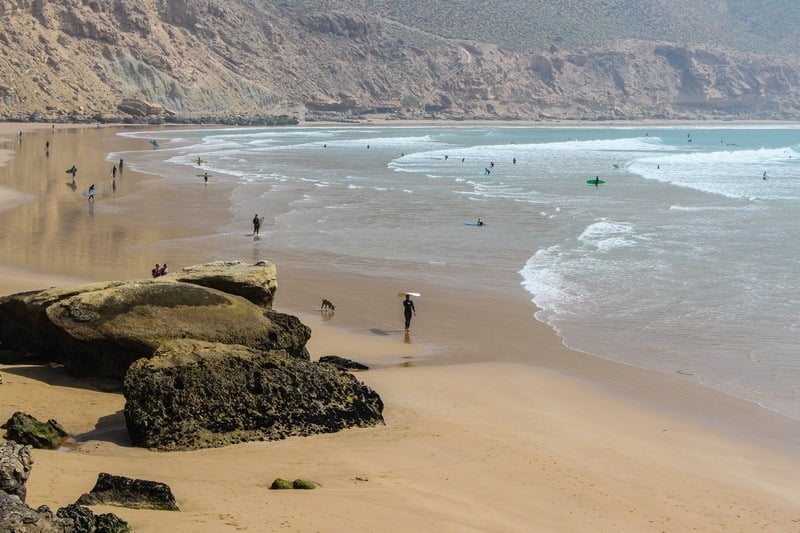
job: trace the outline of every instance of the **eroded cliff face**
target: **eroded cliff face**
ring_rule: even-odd
[[[534,54],[510,54],[483,43],[411,38],[419,33],[398,31],[397,24],[364,13],[336,12],[300,13],[269,2],[246,0],[0,0],[0,118],[34,120],[219,120],[242,121],[275,117],[347,119],[376,114],[399,118],[583,118],[800,118],[800,61],[794,57],[767,57],[726,50],[714,50],[629,40],[579,52],[554,49]]]

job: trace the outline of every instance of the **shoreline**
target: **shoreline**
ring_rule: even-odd
[[[422,306],[435,305],[436,322],[415,321],[415,336],[428,346],[426,353],[437,355],[423,358],[415,364],[444,365],[472,362],[482,363],[497,360],[548,369],[596,388],[600,393],[616,395],[645,408],[684,417],[740,438],[800,453],[800,439],[795,439],[793,430],[800,434],[800,421],[771,411],[754,402],[736,397],[696,382],[683,375],[649,370],[570,348],[552,327],[533,317],[540,309],[533,304],[529,293],[509,281],[504,287],[466,292],[439,279],[437,283],[413,281],[414,286],[423,290]],[[273,261],[278,267],[280,288],[275,298],[289,312],[303,316],[316,307],[318,297],[328,297],[339,305],[340,312],[334,321],[327,321],[323,326],[338,328],[344,333],[397,331],[400,327],[399,313],[393,322],[391,305],[384,302],[371,303],[376,294],[393,294],[409,281],[395,276],[379,278],[341,269],[325,269],[325,258],[310,258],[305,254],[279,254],[269,251],[266,257],[252,257]],[[170,200],[161,202],[157,199],[184,195],[185,202],[194,203],[199,196],[197,191],[186,190],[183,183],[161,175],[134,171],[138,176],[136,183],[116,204],[135,205],[137,214],[149,207],[151,215],[144,214],[144,218],[156,218],[155,213],[170,211],[164,220],[165,226],[153,238],[153,247],[167,251],[179,268],[207,260],[232,259],[228,257],[210,257],[193,249],[196,239],[235,222],[227,207],[205,212],[207,219],[199,228],[181,223],[183,210],[174,208]],[[18,278],[31,289],[36,280],[54,278],[62,282],[148,277],[151,264],[122,263],[111,268],[118,276],[111,276],[108,268],[88,268],[85,275],[75,271],[30,270],[28,266],[12,266],[5,278]],[[496,316],[491,322],[493,328],[503,327],[503,338],[521,337],[516,343],[506,343],[500,352],[482,334],[485,311],[480,313],[468,312],[485,308],[487,300],[489,312]],[[145,141],[117,136],[118,132],[136,129],[126,125],[106,132],[101,128],[84,128],[85,133],[98,133],[104,138],[113,137],[122,148],[130,148]],[[237,188],[232,182],[217,182],[214,193],[225,197]],[[105,164],[111,164],[107,150],[99,150]],[[691,398],[700,406],[713,405],[713,409],[693,409]],[[353,311],[342,317],[342,303]],[[341,288],[336,291],[323,288],[328,284]],[[442,303],[429,296],[441,294]],[[440,318],[459,316],[457,321]],[[372,321],[379,327],[365,328]],[[181,125],[178,129],[197,129]],[[110,211],[109,221],[117,216]],[[0,127],[0,138],[6,132]]]
[[[557,372],[595,388],[598,392],[624,398],[644,408],[676,415],[740,438],[800,453],[800,440],[793,437],[800,432],[800,421],[771,411],[754,402],[736,397],[694,381],[676,370],[675,375],[634,366],[569,347],[553,328],[534,317],[538,310],[529,293],[512,280],[492,289],[465,292],[461,286],[438,280],[434,282],[413,281],[415,289],[421,288],[425,295],[418,306],[434,305],[435,323],[415,319],[414,337],[427,345],[426,355],[415,364],[436,365],[498,361],[529,365]],[[330,297],[341,310],[335,320],[325,321],[324,326],[338,328],[344,333],[385,332],[397,333],[401,328],[399,312],[394,319],[391,305],[373,300],[376,294],[392,295],[401,287],[408,286],[409,280],[396,276],[374,277],[339,268],[324,269],[325,258],[309,258],[307,254],[279,254],[269,251],[266,257],[257,256],[251,259],[267,259],[277,264],[280,288],[275,298],[286,312],[308,316],[309,309],[317,309],[317,297]],[[187,191],[175,179],[133,170],[139,176],[136,185],[115,203],[134,204],[138,213],[144,208],[142,202],[152,203],[151,212],[177,211],[177,215],[170,214],[162,221],[179,228],[158,231],[153,243],[156,249],[172,249],[166,254],[179,259],[176,268],[210,260],[233,259],[229,257],[211,257],[193,250],[197,239],[235,221],[227,208],[204,212],[208,220],[200,228],[181,225],[182,209],[175,210],[171,200],[159,203],[151,198],[187,195],[184,201],[194,202],[198,191]],[[123,263],[112,268],[119,276],[111,276],[107,269],[87,270],[86,277],[75,271],[29,270],[26,266],[12,267],[7,278],[20,277],[32,289],[36,279],[54,278],[61,282],[148,277],[150,265],[146,262],[137,267]],[[467,311],[488,308],[488,314],[496,315],[490,322],[493,328],[503,327],[501,339],[520,338],[515,342],[502,344],[499,349],[482,334],[486,312],[474,313]],[[125,125],[120,128],[108,128],[111,134],[88,127],[88,133],[99,133],[106,139],[110,134],[122,147],[131,148],[138,142],[128,137],[118,137],[117,132],[135,129]],[[237,188],[230,182],[218,182],[214,193],[225,197]],[[712,409],[692,407],[693,403],[716,406]],[[352,309],[348,316],[342,316],[342,307]],[[434,299],[427,295],[441,295],[442,304]],[[328,284],[339,288],[331,294]],[[181,125],[177,129],[198,129]],[[455,321],[440,317],[460,317]],[[372,322],[379,327],[364,327]],[[47,128],[35,128],[35,133]],[[184,247],[185,256],[178,253]]]
[[[566,348],[553,329],[533,318],[535,309],[527,292],[463,291],[443,284],[419,283],[414,287],[422,292],[409,341],[403,339],[399,298],[394,297],[403,280],[326,270],[323,264],[258,252],[277,264],[279,285],[275,309],[297,315],[314,330],[309,346],[313,358],[331,353],[367,362],[374,370],[355,375],[379,392],[387,405],[387,427],[267,443],[253,443],[175,457],[180,465],[173,472],[157,454],[124,447],[124,439],[87,441],[58,473],[61,478],[86,470],[78,458],[97,465],[111,460],[142,476],[168,477],[174,490],[178,487],[194,513],[211,499],[209,479],[193,488],[192,459],[202,460],[225,479],[224,486],[238,494],[252,489],[252,480],[240,486],[230,474],[221,474],[227,461],[244,456],[246,464],[263,460],[264,445],[278,452],[270,465],[296,463],[332,485],[333,497],[313,503],[331,511],[338,503],[357,513],[359,497],[368,503],[363,524],[378,528],[385,497],[400,498],[387,515],[410,524],[419,511],[427,524],[455,530],[467,523],[453,518],[466,510],[455,501],[467,503],[475,523],[490,528],[506,521],[508,530],[524,530],[524,523],[560,525],[571,516],[578,531],[591,526],[606,530],[619,520],[636,530],[648,527],[647,515],[654,484],[665,482],[664,491],[681,490],[687,475],[694,487],[677,499],[700,510],[717,503],[701,480],[722,483],[730,502],[740,497],[763,511],[780,495],[788,517],[800,498],[800,489],[786,473],[800,451],[800,423],[676,376],[630,367]],[[84,231],[128,232],[131,250],[97,251],[82,273],[74,265],[21,254],[23,267],[0,265],[0,293],[100,279],[147,277],[151,251],[168,252],[173,269],[205,253],[192,245],[199,234],[232,218],[226,209],[213,210],[202,224],[184,223],[187,207],[169,210],[170,200],[183,189],[147,174],[106,206],[99,201]],[[513,507],[527,500],[530,492],[511,493],[548,468],[548,458],[556,457],[561,475],[575,474],[575,482],[546,475],[541,487],[529,489],[573,506],[522,512]],[[65,394],[49,371],[26,372],[54,382],[46,386],[6,365],[2,371],[16,382],[0,390],[2,400],[23,382],[31,393],[44,395],[41,402],[23,395],[41,409],[54,409],[45,402]],[[119,431],[118,397],[85,413],[43,414],[38,417],[72,420],[86,432],[111,409]],[[31,482],[29,502],[52,505],[77,483],[58,488]],[[678,506],[668,511],[662,492],[658,504],[676,527],[704,523],[699,510],[680,518]],[[309,501],[282,502],[281,509],[292,515],[294,526],[324,527],[312,517],[297,518]],[[582,507],[557,486],[565,482],[581,501],[606,509],[590,519],[576,517]],[[50,468],[59,468],[58,453],[37,454],[36,476],[51,475]],[[597,485],[639,501],[632,523],[624,502],[598,494]],[[755,487],[745,473],[739,486],[726,465],[744,460],[747,472],[765,479]],[[210,208],[203,191],[183,191],[181,198],[193,210]],[[339,451],[344,465],[313,466],[327,446]],[[121,515],[138,517],[145,529],[160,523],[158,514],[110,509]],[[321,296],[336,302],[337,310],[330,321],[315,313]],[[131,140],[110,140],[94,148],[107,167],[108,145],[132,146]],[[87,219],[85,201],[72,214],[76,225]],[[161,212],[165,228],[151,230],[146,222]],[[468,486],[476,476],[488,476],[486,491]],[[353,479],[368,469],[370,482],[360,491]],[[134,209],[139,218],[119,221],[116,211]],[[445,496],[455,489],[443,477],[459,480],[454,501]],[[209,530],[227,530],[207,515]],[[57,259],[60,239],[35,241],[54,246]],[[224,195],[230,184],[217,184],[214,192]],[[457,462],[447,460],[440,450],[450,450]],[[427,471],[419,481],[413,477],[421,468]],[[168,517],[173,527],[181,527],[177,517]],[[84,472],[77,477],[83,485],[90,476]],[[40,272],[29,267],[39,259]],[[85,391],[93,403],[95,391]],[[373,449],[377,441],[387,450]],[[90,239],[77,244],[92,247]]]

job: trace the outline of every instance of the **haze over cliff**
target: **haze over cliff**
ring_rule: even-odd
[[[29,120],[246,121],[308,119],[349,119],[377,115],[392,118],[513,118],[536,119],[747,118],[800,119],[800,15],[791,3],[778,0],[767,5],[750,0],[710,0],[706,2],[647,0],[504,0],[495,2],[398,0],[282,1],[257,0],[0,0],[0,118]]]

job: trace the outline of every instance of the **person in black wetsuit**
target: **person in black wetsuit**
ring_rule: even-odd
[[[406,294],[403,302],[405,322],[405,331],[409,331],[412,315],[416,315],[415,307],[413,302],[410,298],[410,295]]]
[[[253,222],[253,233],[254,235],[258,235],[260,230],[261,220],[257,213],[253,219],[252,224]]]

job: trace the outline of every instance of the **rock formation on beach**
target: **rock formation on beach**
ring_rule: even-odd
[[[242,297],[211,288],[213,284],[221,283],[233,291],[252,291],[253,297],[263,305],[271,306],[271,297],[274,292],[274,264],[251,267],[250,275],[257,279],[249,286],[243,282],[233,283],[230,279],[220,282],[219,266],[212,270],[206,282],[198,273],[199,267],[187,274],[195,280],[188,282],[159,279],[104,282],[75,287],[50,289],[36,292],[22,293],[0,298],[0,340],[4,349],[32,351],[51,361],[61,363],[76,374],[123,378],[129,366],[139,358],[151,356],[163,341],[173,338],[190,338],[222,343],[239,344],[262,350],[281,349],[294,358],[309,359],[305,346],[311,331],[297,320],[257,305]],[[272,286],[263,287],[264,270],[271,274]],[[232,271],[242,273],[242,266],[230,265]],[[262,287],[260,294],[254,287]]]
[[[75,505],[113,505],[136,509],[148,509],[172,511],[179,511],[175,498],[169,486],[164,483],[146,480],[133,479],[122,476],[100,473],[95,485],[89,493],[85,493],[79,497]]]
[[[95,515],[90,509],[77,505],[70,505],[59,509],[55,515],[44,505],[34,509],[25,504],[26,490],[25,485],[32,469],[33,461],[29,447],[10,442],[2,442],[0,446],[0,531],[19,533],[125,533],[131,530],[126,522],[112,514]]]
[[[56,449],[70,436],[59,423],[52,419],[46,422],[42,422],[28,414],[18,411],[13,414],[0,428],[5,429],[4,439],[39,449]]]
[[[295,317],[271,309],[277,285],[275,266],[267,261],[249,265],[236,261],[197,265],[155,280],[116,281],[16,294],[0,299],[0,348],[35,352],[38,359],[60,363],[79,376],[96,375],[124,379],[125,417],[129,435],[134,445],[165,450],[184,450],[224,445],[251,440],[273,440],[293,436],[337,431],[348,427],[381,424],[383,405],[377,393],[333,365],[310,361],[306,346],[311,330]]]
[[[0,73],[0,118],[30,120],[212,121],[234,123],[295,121],[299,119],[353,120],[364,117],[413,118],[637,119],[654,118],[799,118],[800,70],[796,6],[783,0],[775,2],[635,2],[616,0],[595,4],[571,0],[486,3],[344,0],[334,3],[318,2],[222,0],[124,2],[113,0],[15,0],[0,2]]]
[[[0,492],[19,497],[24,502],[26,498],[26,483],[32,469],[33,462],[33,458],[31,454],[31,447],[27,445],[23,445],[13,442],[2,442],[0,445]]]
[[[382,423],[383,404],[378,394],[352,376],[331,366],[289,357],[282,351],[263,352],[240,346],[189,340],[174,340],[163,344],[153,357],[137,361],[128,371],[125,381],[125,415],[129,433],[135,445],[164,450],[182,450],[225,445],[251,440],[276,440],[288,437],[333,432],[352,426],[368,426]]]
[[[157,278],[158,282],[170,280],[195,284],[243,297],[253,303],[267,309],[272,309],[273,300],[277,287],[277,269],[273,263],[266,261],[260,261],[252,265],[239,261],[217,261],[183,268],[179,271]]]

